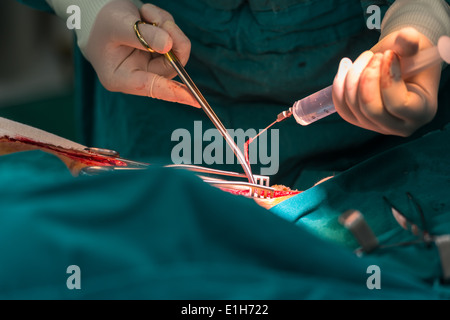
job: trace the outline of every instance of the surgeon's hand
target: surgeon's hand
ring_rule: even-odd
[[[184,66],[187,62],[190,54],[190,41],[176,25],[172,16],[167,12],[151,4],[144,4],[140,10],[132,3],[124,0],[117,0],[109,3],[100,10],[90,33],[89,40],[86,47],[82,49],[84,55],[91,63],[104,87],[111,91],[150,97],[199,107],[197,102],[185,85],[173,80],[177,73],[162,55],[172,49]],[[133,26],[139,20],[156,23],[158,27],[147,24],[139,26],[139,30],[144,38],[157,53],[151,53],[145,50],[136,36]]]
[[[417,129],[433,119],[437,110],[437,98],[441,69],[439,65],[430,68],[404,81],[401,77],[399,59],[410,56],[432,45],[429,39],[412,28],[405,28],[384,37],[372,50],[363,53],[352,63],[348,58],[344,58],[341,62],[333,84],[333,100],[337,111],[342,118],[348,122],[357,126],[387,135],[409,136]]]

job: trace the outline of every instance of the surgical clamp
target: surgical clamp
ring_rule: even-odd
[[[235,154],[238,160],[243,168],[249,183],[253,184],[256,183],[252,174],[250,165],[245,159],[241,151],[220,120],[195,84],[188,74],[179,60],[172,50],[164,54],[165,57],[176,71],[183,82],[189,89],[204,111],[224,138]],[[139,30],[139,24],[152,24],[154,27],[158,25],[154,23],[148,23],[141,21],[137,21],[134,26],[135,33],[141,43],[149,52],[153,53],[155,52],[142,36]]]

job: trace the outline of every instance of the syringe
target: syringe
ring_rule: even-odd
[[[278,114],[276,122],[282,121],[293,115],[296,121],[301,125],[305,126],[336,112],[332,98],[332,85],[327,87],[300,100],[296,101],[291,108]],[[450,37],[446,36],[442,36],[438,41],[438,45],[424,50],[420,51],[414,56],[401,59],[400,64],[403,79],[406,79],[433,65],[443,62],[450,63]]]

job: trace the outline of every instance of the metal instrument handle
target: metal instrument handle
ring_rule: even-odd
[[[177,57],[172,50],[164,54],[164,55],[176,71],[183,82],[188,88],[196,99],[204,111],[224,138],[233,151],[244,170],[245,173],[251,185],[255,183],[250,167],[241,151],[232,138],[220,120],[199,90],[182,65]],[[139,24],[146,24],[146,22],[138,21],[135,24],[134,29],[138,38],[143,46],[150,52],[155,52],[143,38],[139,31]],[[157,24],[150,23],[155,26]]]

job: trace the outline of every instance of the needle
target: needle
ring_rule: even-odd
[[[252,142],[263,133],[269,129],[271,127],[278,122],[280,121],[278,119],[272,123],[264,129],[258,133],[255,137],[251,138],[248,139],[244,145],[245,161],[246,159],[247,164],[250,164],[249,157],[249,144]]]

